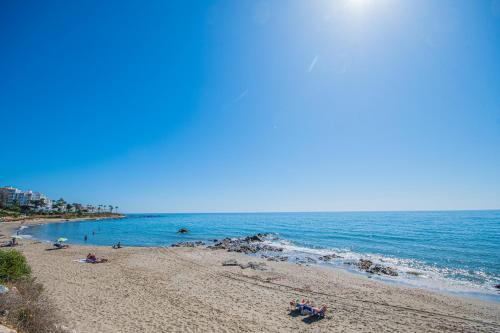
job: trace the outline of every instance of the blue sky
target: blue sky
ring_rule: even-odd
[[[114,204],[129,212],[286,211],[465,209],[500,208],[500,1],[359,0],[325,1],[123,1],[5,1],[0,11],[0,122],[1,133],[0,184],[47,192],[49,196],[74,202]]]

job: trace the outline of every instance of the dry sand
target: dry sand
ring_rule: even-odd
[[[47,291],[59,310],[65,326],[78,333],[173,332],[500,332],[500,304],[439,294],[419,289],[388,285],[340,270],[303,266],[287,263],[266,262],[268,269],[264,271],[221,266],[223,260],[235,259],[243,263],[262,260],[239,254],[200,248],[125,248],[114,250],[108,247],[74,246],[64,250],[46,251],[50,244],[21,240],[20,250],[26,255],[38,280],[46,286]],[[307,317],[290,315],[287,309],[290,299],[306,297],[318,304],[327,304],[329,308],[326,318],[318,321],[309,321]],[[108,258],[110,262],[102,264],[77,263],[73,260],[85,257],[88,252],[95,252],[98,256]],[[0,233],[8,236],[21,222],[0,223]]]

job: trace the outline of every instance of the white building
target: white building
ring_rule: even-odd
[[[12,187],[0,187],[0,206],[8,206],[16,203],[21,206],[26,206],[30,205],[33,201],[44,200],[44,207],[39,207],[49,211],[52,207],[52,201],[44,194],[39,192],[25,191]]]
[[[10,205],[14,203],[17,200],[18,196],[22,191],[16,188],[10,187],[1,187],[0,190],[0,203],[4,205]]]
[[[43,208],[43,210],[51,210],[52,208],[52,200],[49,198],[44,194],[40,192],[33,192],[31,198],[32,201],[39,201],[43,200],[44,206],[40,208]]]
[[[20,192],[17,196],[17,203],[21,206],[27,206],[31,203],[32,199],[32,194],[33,194],[31,190],[24,192]]]

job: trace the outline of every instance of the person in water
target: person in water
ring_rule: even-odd
[[[84,235],[84,241],[87,242],[88,238],[88,236],[86,235]]]

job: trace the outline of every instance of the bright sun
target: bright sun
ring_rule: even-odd
[[[367,5],[372,0],[349,0],[349,1],[352,6],[359,7],[363,7]]]

